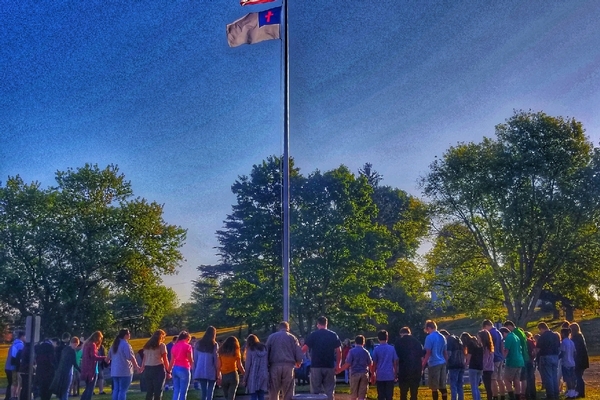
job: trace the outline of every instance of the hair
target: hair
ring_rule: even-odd
[[[374,348],[374,344],[372,339],[367,339],[365,343],[365,348],[370,349]]]
[[[80,342],[79,338],[76,336],[74,336],[70,338],[70,343],[72,344],[76,344],[78,346]]]
[[[388,339],[388,332],[385,330],[380,330],[377,334],[378,340],[383,341],[387,341]]]
[[[289,323],[287,321],[283,321],[279,323],[278,328],[280,330],[284,330],[289,331]]]
[[[68,341],[72,338],[71,337],[70,333],[66,332],[65,331],[62,335],[61,340],[64,342],[70,342]]]
[[[362,335],[357,335],[355,338],[355,344],[360,345],[364,345],[365,341],[365,337]]]
[[[566,320],[561,324],[561,329],[569,328],[570,326],[570,322]]]
[[[449,332],[445,329],[440,329],[438,332],[444,336],[446,337],[451,336]]]
[[[467,354],[469,353],[471,348],[474,347],[483,347],[477,338],[478,337],[472,335],[467,332],[463,332],[460,337],[464,347],[464,353]]]
[[[177,341],[186,340],[189,338],[190,338],[190,334],[186,331],[185,330],[180,332],[177,338]]]
[[[262,351],[266,348],[264,344],[260,342],[258,337],[253,334],[251,334],[247,337],[246,342],[246,352],[249,351]]]
[[[437,324],[432,320],[427,320],[425,323],[425,329],[430,329],[437,330]]]
[[[508,333],[506,334],[510,333],[510,330],[509,329],[505,327],[501,327],[499,331],[502,333]]]
[[[92,342],[98,346],[102,343],[103,337],[103,333],[102,335],[101,331],[96,331],[91,334],[91,335],[87,340],[87,342]]]
[[[571,334],[571,330],[568,328],[562,328],[560,332],[561,337],[562,339],[569,338],[570,334]]]
[[[538,329],[541,330],[549,330],[549,329],[548,325],[544,322],[540,322],[537,326]]]
[[[218,351],[220,355],[234,355],[238,352],[240,351],[240,345],[238,339],[234,336],[229,336],[224,342],[222,346],[220,347]]]
[[[121,329],[118,334],[115,338],[111,347],[112,354],[113,353],[117,353],[121,340],[123,340],[125,336],[129,334],[130,333],[128,329]]]
[[[177,335],[173,336],[172,341],[172,342],[176,342],[178,340],[178,336]]]
[[[321,316],[317,318],[317,324],[321,325],[322,326],[327,326],[328,322],[328,321],[327,317],[323,316]]]
[[[573,334],[581,334],[581,332],[579,324],[576,322],[572,322],[570,326],[571,332]]]
[[[514,322],[510,320],[506,320],[508,321],[505,321],[503,325],[505,326],[503,327],[509,327],[516,328],[516,326]]]
[[[494,346],[493,341],[491,335],[488,330],[482,329],[477,334],[483,347],[486,348],[492,353],[494,352]]]
[[[401,334],[406,334],[410,335],[411,333],[411,331],[409,327],[402,327],[399,332]]]
[[[533,334],[529,331],[525,331],[526,338],[532,339],[533,338]]]
[[[200,340],[197,341],[195,345],[196,350],[201,351],[199,352],[209,353],[213,352],[216,344],[216,328],[212,326],[209,326]]]
[[[486,319],[482,322],[482,326],[483,328],[488,327],[493,327],[494,325],[491,320],[487,319]]]
[[[159,329],[155,331],[151,337],[146,343],[142,349],[149,350],[158,348],[161,342],[161,338],[163,340],[166,335],[165,331]]]
[[[22,338],[22,337],[26,336],[25,331],[16,331],[16,332],[14,336],[18,339]]]

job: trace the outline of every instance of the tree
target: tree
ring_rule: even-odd
[[[48,335],[79,328],[92,329],[99,328],[98,314],[107,314],[111,296],[120,293],[136,293],[143,297],[145,290],[161,282],[160,274],[173,274],[182,258],[179,248],[186,236],[182,228],[167,224],[162,218],[162,206],[133,196],[131,185],[114,165],[101,170],[95,165],[86,165],[76,170],[58,171],[56,175],[57,186],[42,190],[40,183],[25,184],[20,177],[9,178],[5,187],[0,188],[0,299],[23,315],[33,313],[42,315],[42,331]]]
[[[541,112],[537,113],[518,111],[503,124],[496,126],[496,140],[486,138],[480,143],[463,143],[449,149],[442,158],[433,162],[427,175],[422,182],[425,195],[429,197],[440,218],[464,225],[487,265],[487,270],[500,286],[509,317],[522,325],[528,321],[543,290],[558,283],[557,279],[564,270],[576,275],[592,266],[587,256],[579,257],[598,243],[599,200],[600,177],[598,152],[585,136],[582,124],[575,120],[549,116]],[[581,263],[572,263],[576,257]]]
[[[388,311],[400,309],[398,305],[384,297],[378,289],[392,283],[395,263],[390,261],[413,254],[419,243],[415,236],[426,232],[427,222],[423,204],[399,190],[385,187],[381,189],[394,205],[401,205],[387,214],[389,225],[378,221],[378,206],[374,201],[374,190],[366,176],[355,176],[344,166],[325,172],[316,171],[305,177],[291,164],[291,229],[292,247],[290,281],[291,304],[290,313],[301,334],[307,334],[318,315],[327,314],[336,326],[354,330],[371,327],[374,322],[385,322]],[[231,187],[238,201],[226,219],[224,228],[217,232],[221,262],[219,266],[201,267],[200,283],[204,284],[210,270],[219,271],[215,278],[222,294],[221,314],[227,314],[234,323],[247,323],[250,331],[255,327],[267,328],[280,319],[282,314],[281,225],[281,163],[277,157],[270,157],[260,164],[254,165],[250,176],[241,176]],[[412,225],[423,227],[401,232],[404,226]],[[379,176],[375,171],[369,170],[373,176]],[[198,299],[198,305],[207,299]]]

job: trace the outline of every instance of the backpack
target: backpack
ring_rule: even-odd
[[[465,369],[465,360],[464,347],[462,342],[458,336],[452,335],[447,338],[447,350],[450,354],[447,363],[447,369]]]

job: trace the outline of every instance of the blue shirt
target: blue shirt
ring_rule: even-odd
[[[135,356],[132,348],[129,344],[125,339],[121,339],[119,343],[118,348],[116,353],[113,352],[111,347],[110,354],[111,364],[111,376],[116,377],[127,377],[133,375],[133,364],[130,359],[135,358]]]
[[[356,346],[349,351],[346,359],[346,363],[350,364],[350,370],[351,374],[367,373],[372,361],[371,357],[369,353],[364,347],[360,346]]]
[[[11,360],[12,362],[12,357],[16,357],[19,351],[23,349],[24,345],[23,341],[19,339],[15,339],[9,350],[7,354],[7,357],[5,365],[5,370],[8,371],[12,371],[16,369],[16,366],[12,365]]]
[[[383,343],[374,348],[373,355],[373,362],[376,363],[376,381],[394,381],[396,377],[394,373],[394,364],[398,359],[395,348],[387,343]]]
[[[492,327],[489,332],[490,332],[494,346],[494,362],[500,362],[504,361],[503,348],[503,339],[502,335],[496,327]]]
[[[431,367],[444,364],[446,363],[446,358],[445,360],[444,354],[447,345],[445,337],[437,331],[433,331],[426,337],[425,344],[424,348],[431,351],[430,356],[428,360],[428,365]]]

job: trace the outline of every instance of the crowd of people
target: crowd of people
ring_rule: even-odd
[[[464,400],[464,381],[466,373],[473,399],[481,400],[484,392],[487,400],[533,400],[537,398],[535,371],[539,371],[547,400],[558,400],[561,379],[567,399],[585,397],[584,372],[589,366],[586,342],[577,323],[563,322],[559,333],[552,332],[546,323],[538,324],[539,333],[533,334],[518,327],[511,321],[495,324],[488,320],[483,321],[480,331],[473,335],[466,332],[456,336],[438,326],[433,320],[426,321],[424,331],[427,335],[423,345],[406,326],[399,330],[399,339],[390,345],[388,331],[378,331],[376,346],[362,335],[356,335],[353,345],[349,339],[343,343],[335,332],[329,329],[327,317],[318,317],[315,330],[301,341],[290,332],[290,325],[284,320],[263,344],[254,333],[246,338],[243,349],[235,335],[218,343],[216,329],[210,325],[198,341],[184,330],[166,345],[164,330],[157,330],[138,353],[139,361],[129,343],[130,331],[122,328],[107,351],[103,344],[103,333],[97,330],[84,341],[66,334],[61,340],[51,339],[37,344],[34,349],[36,369],[35,388],[41,400],[50,400],[53,394],[61,400],[68,400],[76,381],[85,384],[80,400],[90,400],[97,384],[100,395],[104,393],[104,369],[109,367],[112,384],[112,400],[125,400],[135,372],[141,373],[146,400],[161,400],[164,391],[172,387],[174,400],[186,400],[191,381],[200,392],[200,400],[212,400],[216,385],[221,387],[226,400],[234,400],[239,386],[244,386],[252,400],[264,400],[268,392],[269,400],[291,400],[295,390],[296,378],[309,381],[311,394],[321,393],[333,400],[338,374],[344,373],[350,388],[352,400],[365,400],[369,386],[375,384],[379,400],[392,400],[395,386],[399,386],[401,400],[417,400],[419,387],[425,379],[432,393],[433,400],[448,400],[448,385],[451,400]],[[23,332],[18,332],[9,350],[5,368],[8,384],[5,400],[28,400],[26,383],[30,365],[30,349]]]

